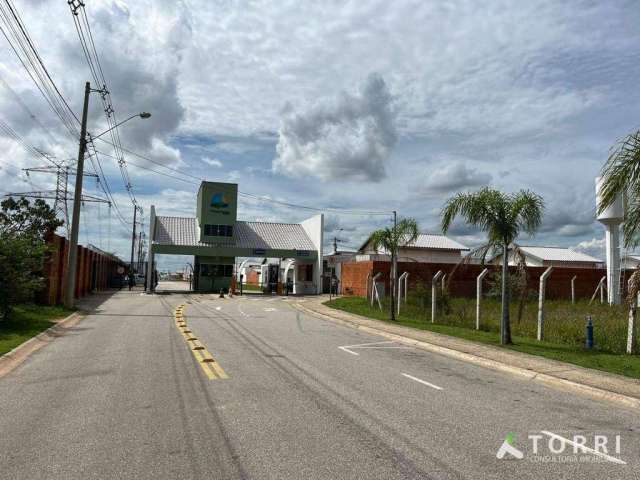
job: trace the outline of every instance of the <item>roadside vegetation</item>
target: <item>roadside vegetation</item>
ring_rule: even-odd
[[[623,305],[618,306],[580,301],[574,305],[569,301],[559,301],[547,300],[545,304],[545,342],[536,341],[537,321],[537,302],[528,299],[522,307],[522,315],[519,320],[520,305],[514,301],[510,306],[511,330],[513,343],[504,347],[510,349],[591,368],[602,370],[640,379],[640,357],[625,354],[628,308]],[[414,328],[421,329],[483,343],[500,346],[501,302],[499,298],[483,298],[481,330],[475,330],[475,299],[444,297],[443,301],[438,302],[438,312],[435,323],[431,323],[430,312],[430,297],[413,293],[402,306],[400,315],[396,317],[396,323]],[[333,308],[383,321],[388,321],[388,300],[383,301],[383,309],[368,304],[365,297],[342,297],[324,304]],[[591,315],[594,323],[595,345],[593,351],[585,348],[585,328],[587,315]]]
[[[0,355],[3,355],[22,343],[53,325],[55,320],[67,316],[69,311],[61,307],[52,307],[33,304],[43,287],[43,269],[47,250],[45,238],[63,223],[56,218],[55,211],[42,200],[37,200],[32,203],[23,198],[17,200],[9,198],[0,202]]]
[[[373,232],[370,237],[373,248],[377,251],[381,250],[385,252],[389,252],[391,256],[391,276],[393,288],[390,289],[391,302],[389,302],[389,317],[391,321],[395,321],[395,309],[391,307],[394,303],[396,295],[397,269],[396,262],[399,248],[414,243],[419,234],[419,228],[415,219],[410,218],[406,218],[401,220],[391,227],[382,228]]]
[[[477,250],[483,261],[489,251],[501,251],[502,256],[501,309],[500,338],[501,344],[506,345],[512,343],[512,335],[510,317],[509,251],[515,249],[515,241],[521,232],[533,235],[541,225],[544,211],[544,202],[541,196],[527,190],[522,190],[513,194],[508,194],[486,187],[474,193],[459,193],[447,201],[441,212],[441,227],[445,235],[456,218],[461,217],[466,223],[483,231],[487,234],[487,242]]]
[[[14,308],[20,304],[33,302],[37,294],[43,287],[43,270],[46,251],[46,237],[55,231],[63,222],[56,218],[56,212],[42,200],[38,199],[31,203],[25,197],[17,200],[10,197],[0,203],[0,323],[14,320],[13,315]]]
[[[62,307],[54,306],[46,306],[27,304],[27,305],[14,306],[11,318],[5,321],[0,321],[0,356],[6,354],[14,348],[55,324],[55,320],[61,319],[69,315],[70,311]]]

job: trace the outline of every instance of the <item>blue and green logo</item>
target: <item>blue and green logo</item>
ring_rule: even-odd
[[[210,206],[217,209],[222,208],[226,208],[230,205],[229,204],[224,193],[215,193],[212,197]]]

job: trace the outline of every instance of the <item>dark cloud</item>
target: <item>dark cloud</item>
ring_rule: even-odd
[[[310,175],[325,180],[357,179],[377,182],[386,176],[385,164],[397,139],[394,123],[395,115],[392,106],[392,97],[383,78],[376,74],[372,74],[367,79],[359,93],[354,95],[344,92],[336,101],[319,103],[307,110],[297,112],[291,105],[283,112],[277,148],[277,155],[273,163],[274,170],[290,176]]]
[[[463,163],[456,163],[448,165],[436,170],[429,175],[426,187],[427,191],[431,191],[439,193],[446,192],[453,192],[487,185],[491,182],[492,178],[491,174],[469,167]]]

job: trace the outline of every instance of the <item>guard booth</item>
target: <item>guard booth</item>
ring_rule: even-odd
[[[155,271],[155,254],[193,255],[193,290],[201,292],[211,292],[228,291],[231,285],[237,258],[272,258],[279,259],[276,271],[272,265],[267,265],[267,274],[262,277],[272,282],[283,283],[290,282],[293,294],[318,294],[322,292],[322,254],[324,219],[322,213],[299,223],[250,222],[237,220],[238,185],[233,183],[201,182],[196,201],[196,217],[174,217],[157,215],[155,207],[151,205],[150,224],[150,235],[149,272]],[[147,282],[147,291],[153,291],[153,282]]]

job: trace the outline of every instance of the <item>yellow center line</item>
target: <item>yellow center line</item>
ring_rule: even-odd
[[[209,380],[220,379],[225,379],[229,378],[225,372],[206,348],[194,334],[187,325],[186,320],[183,314],[184,304],[174,309],[174,317],[176,322],[176,326],[184,338],[191,352],[201,367],[203,371]]]

